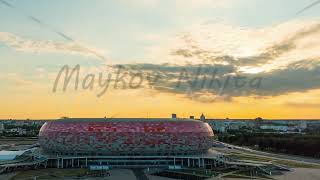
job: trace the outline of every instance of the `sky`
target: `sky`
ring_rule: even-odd
[[[180,117],[199,116],[202,112],[209,118],[254,118],[259,117],[277,119],[320,119],[320,69],[320,2],[315,0],[152,0],[86,0],[68,1],[58,0],[54,1],[44,0],[0,0],[0,119],[42,119],[66,117],[170,117],[173,112]],[[66,67],[70,68],[66,74]],[[71,74],[73,67],[75,73]]]

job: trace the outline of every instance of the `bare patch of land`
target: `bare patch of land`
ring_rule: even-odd
[[[30,145],[34,144],[38,142],[38,138],[34,137],[35,138],[29,137],[0,137],[0,150],[14,150],[15,148],[16,147],[28,145]]]
[[[128,169],[115,169],[109,170],[110,176],[106,177],[95,177],[91,175],[88,175],[88,169],[81,168],[67,169],[60,169],[52,168],[50,169],[45,169],[29,170],[17,172],[17,173],[9,178],[11,180],[32,179],[53,179],[51,180],[60,179],[77,179],[77,178],[89,180],[92,179],[103,179],[107,178],[109,180],[118,180],[120,179],[135,180],[136,178],[132,170]]]
[[[299,180],[303,179],[310,180],[319,180],[320,178],[320,173],[319,169],[300,168],[295,168],[293,172],[287,173],[283,175],[279,176],[275,176],[274,178],[278,180]]]

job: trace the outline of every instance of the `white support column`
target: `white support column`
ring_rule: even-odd
[[[61,163],[62,166],[60,167],[64,168],[64,163],[63,165],[64,161],[62,157],[62,165]]]
[[[174,166],[176,166],[175,157],[174,158]]]
[[[188,167],[190,167],[190,159],[188,157]]]
[[[206,159],[202,158],[202,165],[204,169],[205,167],[205,160]]]
[[[86,160],[86,168],[88,166],[87,163],[87,157]]]
[[[72,167],[74,167],[74,159],[72,157],[71,164],[72,162]]]

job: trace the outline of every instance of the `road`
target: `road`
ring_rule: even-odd
[[[214,142],[220,144],[220,147],[240,153],[244,154],[253,155],[270,158],[282,160],[287,160],[296,161],[301,163],[305,163],[317,165],[320,165],[320,159],[318,159],[306,157],[297,156],[280,154],[265,152],[254,150],[244,147],[237,146],[221,142],[217,141]]]

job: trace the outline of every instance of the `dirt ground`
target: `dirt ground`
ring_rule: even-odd
[[[277,176],[272,176],[274,179],[279,180],[319,180],[320,178],[320,170],[318,169],[300,168],[296,168],[292,169],[295,171],[291,172],[287,172],[283,175]],[[237,178],[222,178],[225,180],[245,180],[247,179]],[[216,178],[212,178],[212,180],[214,179]]]
[[[37,170],[37,173],[33,170],[28,171],[11,173],[5,174],[0,175],[0,179],[3,180],[16,180],[23,179],[30,176],[35,175],[37,176],[42,175],[49,173],[50,174],[55,174],[59,176],[64,176],[62,174],[68,175],[63,177],[66,179],[74,179],[69,176],[70,175],[79,173],[80,169],[69,170],[63,169],[65,170],[59,169],[46,169],[48,170],[42,169],[44,170]],[[279,180],[319,180],[320,178],[320,173],[319,169],[296,168],[295,168],[293,172],[288,172],[283,175],[279,176],[273,176],[274,179]],[[117,180],[122,179],[132,180],[136,179],[136,178],[132,170],[128,169],[111,169],[110,172],[111,176],[106,179],[113,180]],[[168,178],[155,176],[151,175],[147,175],[150,180],[174,180],[170,178]],[[243,180],[239,178],[233,179],[235,178],[224,178],[222,179],[229,180]],[[106,178],[97,178],[91,177],[93,178],[87,177],[89,178],[83,178],[87,180],[94,179],[104,179]],[[42,179],[42,178],[47,179],[49,177],[42,177],[40,176],[39,179]],[[51,177],[52,179],[56,179],[58,177]],[[64,171],[68,171],[69,172],[64,172]],[[211,178],[214,179],[216,178]]]
[[[0,176],[0,180],[20,180],[25,179],[27,178],[32,179],[37,176],[37,179],[53,179],[51,180],[58,179],[76,179],[78,175],[85,175],[87,170],[85,169],[75,168],[73,169],[47,169],[29,170],[17,172],[13,174],[4,174]],[[110,172],[111,176],[104,178],[106,177],[82,177],[81,179],[89,180],[92,179],[101,179],[116,180],[120,180],[124,179],[129,180],[135,180],[136,178],[132,170],[128,169],[113,169],[107,172]]]
[[[0,179],[3,180],[9,180],[17,174],[18,173],[14,172],[12,173],[0,174]]]
[[[30,145],[34,144],[38,142],[38,139],[36,138],[17,137],[0,137],[0,150],[9,150],[14,149],[14,148],[19,146]]]
[[[315,169],[299,168],[295,168],[293,172],[285,173],[284,175],[280,176],[275,176],[275,179],[280,180],[319,180],[320,178],[320,171],[319,169]]]

